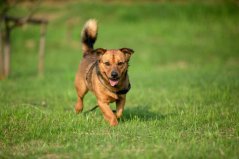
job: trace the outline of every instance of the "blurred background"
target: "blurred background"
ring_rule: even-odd
[[[169,67],[181,68],[190,67],[199,67],[206,64],[220,64],[237,63],[238,47],[238,5],[237,1],[209,0],[210,1],[177,0],[173,1],[159,0],[146,1],[142,0],[126,0],[120,1],[108,0],[86,1],[82,0],[56,1],[52,0],[48,1],[28,0],[10,1],[1,2],[2,8],[8,3],[8,8],[7,15],[18,17],[30,17],[48,20],[46,40],[46,75],[52,71],[74,71],[81,57],[80,32],[85,21],[90,18],[94,18],[98,20],[100,28],[99,31],[99,38],[95,47],[115,48],[126,47],[133,48],[136,52],[134,59],[134,66],[139,65],[144,67],[134,67],[151,71],[162,68],[165,64]],[[26,24],[21,27],[17,27],[13,29],[11,35],[12,55],[11,65],[12,69],[11,76],[16,77],[34,73],[37,66],[37,60],[40,35],[40,27],[37,25]]]

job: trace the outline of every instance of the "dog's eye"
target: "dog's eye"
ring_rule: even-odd
[[[108,62],[103,63],[107,66],[110,66],[110,63]]]
[[[125,63],[124,62],[120,62],[116,65],[121,66]]]

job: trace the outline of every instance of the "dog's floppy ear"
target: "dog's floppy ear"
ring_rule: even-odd
[[[121,48],[120,51],[124,53],[126,56],[128,62],[131,56],[134,52],[135,51],[129,48]]]
[[[96,49],[92,52],[96,53],[96,55],[100,58],[107,50],[102,48],[98,48]]]

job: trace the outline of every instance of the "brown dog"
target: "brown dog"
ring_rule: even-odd
[[[75,106],[75,109],[77,113],[81,112],[83,109],[83,99],[85,95],[89,90],[93,92],[97,99],[98,105],[101,110],[103,114],[105,119],[109,122],[112,127],[118,124],[117,118],[121,117],[123,112],[126,99],[126,94],[130,88],[130,84],[128,75],[127,71],[130,58],[134,51],[128,48],[124,48],[116,50],[108,50],[100,48],[92,49],[97,37],[97,22],[93,19],[87,21],[82,31],[82,42],[83,58],[79,66],[79,69],[76,75],[75,81],[75,85],[78,96],[78,100]],[[116,102],[116,113],[114,114],[109,105],[112,102]]]

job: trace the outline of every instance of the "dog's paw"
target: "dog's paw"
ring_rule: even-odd
[[[75,112],[78,114],[82,112],[83,110],[83,108],[81,104],[77,103],[76,102],[75,108]]]
[[[117,126],[118,124],[118,122],[116,118],[115,118],[111,120],[110,121],[110,126]]]

